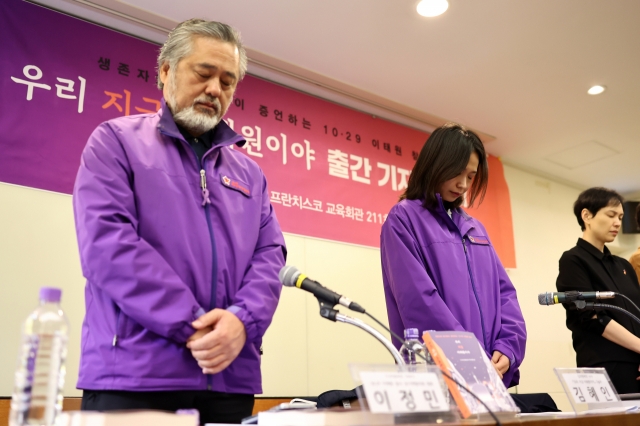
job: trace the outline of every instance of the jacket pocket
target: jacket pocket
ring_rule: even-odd
[[[118,342],[125,337],[126,324],[127,320],[127,315],[123,314],[120,308],[116,305],[115,310],[116,308],[116,317],[114,333],[112,340],[112,345],[113,347],[117,346]]]

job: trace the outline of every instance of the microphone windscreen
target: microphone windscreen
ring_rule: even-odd
[[[299,275],[300,275],[300,271],[296,267],[288,265],[286,265],[279,271],[279,279],[283,286],[295,286],[296,281]]]
[[[552,293],[548,292],[544,293],[542,293],[538,295],[538,300],[540,305],[550,305],[554,304],[553,297]]]

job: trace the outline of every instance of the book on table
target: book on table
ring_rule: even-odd
[[[479,398],[495,413],[508,413],[512,415],[520,411],[516,405],[484,350],[473,333],[453,331],[428,331],[423,334],[423,339],[434,363],[443,371],[472,392]],[[487,409],[474,397],[457,384],[445,376],[445,382],[464,419],[487,412]]]

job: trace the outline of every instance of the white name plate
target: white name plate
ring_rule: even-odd
[[[370,411],[374,413],[407,413],[430,412],[442,412],[450,410],[449,404],[441,386],[438,375],[433,372],[359,372]]]
[[[555,372],[559,379],[571,404],[576,412],[586,411],[587,407],[594,408],[601,404],[608,404],[620,401],[619,397],[616,392],[605,369],[603,368],[554,368]]]

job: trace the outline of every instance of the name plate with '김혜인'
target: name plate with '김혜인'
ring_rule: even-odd
[[[605,369],[603,368],[554,368],[555,372],[561,383],[570,402],[573,407],[575,412],[580,412],[595,408],[599,406],[609,406],[613,403],[619,402],[620,399]]]

